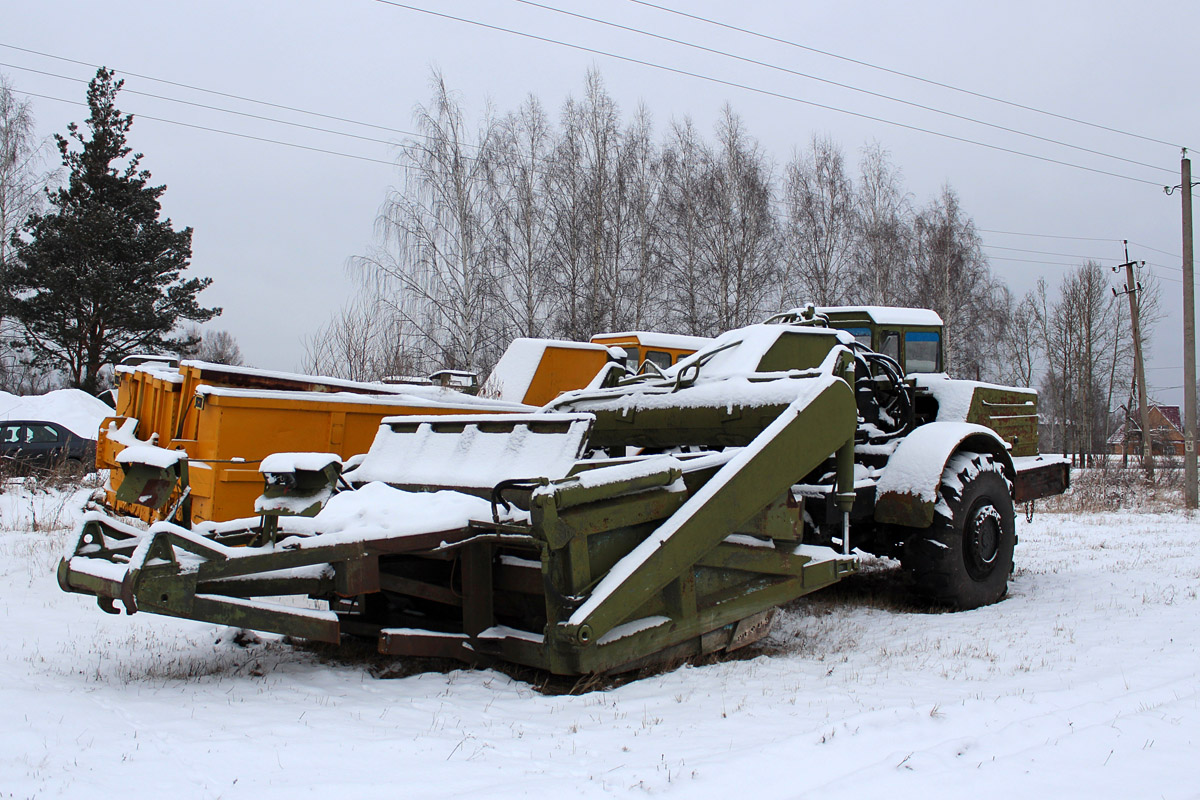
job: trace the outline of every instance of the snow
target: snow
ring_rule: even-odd
[[[706,379],[735,376],[744,376],[754,372],[764,356],[781,336],[794,334],[828,336],[833,335],[848,344],[854,338],[843,332],[822,328],[800,328],[776,325],[759,324],[733,330],[720,335],[703,349],[665,371],[667,375],[674,376],[694,362],[702,360],[715,351],[720,351],[705,360],[700,369],[700,375]]]
[[[453,491],[423,492],[406,492],[378,483],[369,483],[351,492],[335,494],[313,518],[285,518],[280,521],[279,543],[285,544],[290,533],[321,534],[300,542],[300,547],[313,547],[346,542],[399,538],[411,535],[465,528],[471,519],[491,520],[491,504],[487,500]]]
[[[528,392],[548,347],[603,352],[608,352],[603,345],[579,342],[521,337],[511,342],[483,385],[482,394],[512,403],[522,403]]]
[[[198,367],[209,377],[214,377],[219,374],[234,375],[245,378],[270,379],[299,382],[305,384],[319,384],[326,387],[333,387],[361,391],[368,391],[381,394],[406,392],[410,387],[401,387],[375,382],[366,382],[303,374],[269,370],[242,366],[233,366],[195,360],[183,360],[179,367]],[[138,370],[147,365],[139,365]]]
[[[917,428],[902,441],[884,468],[877,485],[877,494],[893,493],[914,495],[926,502],[935,502],[941,475],[951,452],[970,435],[983,435],[995,440],[1000,448],[1004,444],[992,430],[976,424],[961,422],[935,422]]]
[[[269,455],[262,460],[259,467],[260,473],[291,473],[298,470],[313,471],[319,471],[333,463],[340,463],[341,459],[337,454],[312,452],[283,452]]]
[[[987,388],[1007,391],[1035,392],[1034,390],[974,381],[951,379],[944,373],[913,373],[914,384],[919,388],[928,390],[938,403],[937,420],[942,421],[962,421],[966,420],[976,388]],[[1029,400],[1030,412],[1034,412],[1035,404]]]
[[[263,634],[260,642],[238,647],[229,628],[148,614],[106,616],[89,597],[61,593],[52,573],[86,493],[35,492],[14,486],[0,496],[0,724],[5,732],[0,771],[4,796],[54,798],[119,796],[133,800],[178,796],[281,800],[302,797],[411,798],[664,797],[706,800],[746,794],[767,798],[967,797],[1195,797],[1194,763],[1200,736],[1199,517],[1185,514],[1040,514],[1031,526],[1020,522],[1017,571],[1006,601],[965,613],[930,613],[908,602],[894,568],[884,561],[867,562],[864,573],[779,611],[771,636],[732,659],[679,669],[575,696],[538,693],[539,677],[519,681],[494,670],[421,671],[416,662],[397,658],[398,679],[373,678],[369,659],[307,651]]]
[[[61,389],[38,395],[22,396],[0,391],[0,421],[13,420],[47,421],[61,425],[80,437],[95,440],[103,418],[113,415],[113,409],[98,399],[81,390],[75,389]]]
[[[604,343],[612,340],[639,344],[647,348],[662,348],[678,350],[699,350],[708,346],[713,342],[712,338],[706,337],[646,331],[628,331],[620,332],[595,334],[592,338],[592,342]]]
[[[139,444],[122,449],[116,457],[117,462],[122,465],[139,463],[163,469],[171,468],[188,455],[184,450],[171,450],[147,444]]]
[[[782,430],[792,423],[814,399],[833,384],[842,380],[831,375],[795,382],[803,388],[787,408],[747,446],[738,450],[719,470],[668,519],[615,564],[596,585],[586,600],[571,615],[569,623],[573,625],[584,624],[589,616],[631,575],[651,558],[671,536],[712,498]]]
[[[385,419],[368,452],[358,467],[346,473],[347,480],[358,482],[380,481],[391,484],[489,488],[506,479],[544,477],[553,479],[565,476],[580,456],[593,416],[585,414],[538,414],[534,415],[466,415],[450,417],[390,417]],[[562,433],[539,432],[542,424],[564,423],[569,429]],[[393,423],[419,426],[415,432],[397,432],[389,427]],[[466,426],[462,432],[440,431],[441,426]]]
[[[825,314],[840,313],[862,313],[868,316],[878,325],[913,326],[941,326],[943,321],[937,313],[928,309],[901,307],[875,306],[824,306],[816,308],[817,313]],[[793,312],[801,312],[804,308],[796,308]]]
[[[469,395],[443,387],[403,385],[404,392],[393,391],[387,394],[365,394],[345,392],[319,392],[255,389],[241,389],[217,386],[201,385],[196,387],[196,394],[232,398],[265,399],[273,401],[314,402],[326,402],[338,404],[426,408],[433,409],[476,409],[481,412],[529,411],[528,406]]]

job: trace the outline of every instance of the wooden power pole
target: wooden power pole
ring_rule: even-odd
[[[1197,391],[1193,246],[1192,207],[1192,188],[1198,184],[1192,182],[1190,160],[1184,147],[1181,157],[1181,183],[1175,187],[1164,187],[1165,194],[1171,195],[1175,189],[1180,190],[1182,211],[1183,308],[1184,340],[1184,370],[1185,504],[1188,509],[1197,509],[1200,490],[1198,485],[1196,436],[1197,416]]]
[[[1150,426],[1140,325],[1138,295],[1141,289],[1140,285],[1136,280],[1134,269],[1138,262],[1130,261],[1128,254],[1128,243],[1126,239],[1125,244],[1125,263],[1113,268],[1114,272],[1124,266],[1126,273],[1126,285],[1123,292],[1129,296],[1131,319],[1131,326],[1134,342],[1135,371],[1141,431],[1142,461],[1147,478],[1152,478],[1154,473],[1152,442],[1152,432]],[[1114,288],[1114,295],[1118,294]]]
[[[1185,502],[1188,509],[1196,509],[1198,504],[1198,486],[1196,440],[1197,406],[1194,293],[1191,174],[1190,161],[1184,148],[1181,160],[1181,195],[1182,203],[1184,307],[1184,381],[1185,457]]]

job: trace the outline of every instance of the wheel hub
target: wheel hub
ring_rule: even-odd
[[[977,579],[984,577],[991,572],[994,567],[999,554],[1002,531],[1002,517],[998,510],[988,502],[975,508],[964,530],[964,546],[968,571]]]

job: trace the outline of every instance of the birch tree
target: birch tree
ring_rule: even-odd
[[[852,182],[846,173],[844,155],[831,139],[813,135],[807,153],[796,155],[786,168],[784,176],[783,203],[786,277],[781,305],[785,306],[808,302],[824,305],[839,305],[850,297],[854,253],[855,207]]]
[[[493,176],[498,267],[496,277],[499,283],[496,296],[506,338],[546,336],[549,331],[552,287],[550,204],[544,187],[547,181],[547,167],[553,136],[548,119],[539,101],[531,94],[517,111],[506,116],[499,128]]]
[[[909,195],[904,191],[900,171],[890,160],[887,152],[876,142],[864,147],[861,152],[860,177],[854,192],[852,279],[853,295],[850,302],[873,305],[897,305],[905,300],[904,278],[912,247],[912,209]]]
[[[405,175],[404,187],[388,195],[376,223],[377,231],[384,245],[372,255],[357,261],[364,277],[377,285],[386,306],[419,336],[416,355],[427,369],[444,368],[486,370],[497,360],[504,345],[493,315],[496,305],[496,255],[495,226],[489,224],[492,194],[489,189],[497,128],[490,111],[485,113],[474,136],[468,129],[461,103],[449,91],[442,76],[435,72],[432,82],[434,95],[430,105],[416,107],[414,120],[418,135],[402,146],[398,162]]]

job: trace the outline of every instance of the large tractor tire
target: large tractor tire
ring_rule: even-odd
[[[971,609],[997,602],[1006,595],[1008,579],[1013,567],[1013,552],[1016,541],[1014,509],[1010,484],[1000,465],[991,455],[961,451],[952,456],[943,471],[933,525],[929,529],[915,531],[904,546],[903,563],[913,577],[917,593],[937,603],[959,609]]]

